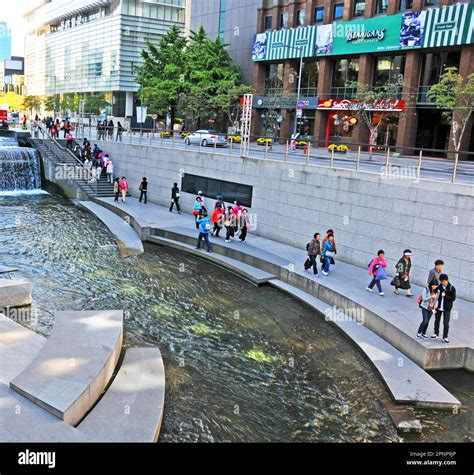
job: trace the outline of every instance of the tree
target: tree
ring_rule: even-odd
[[[364,83],[359,83],[355,81],[350,81],[346,83],[346,87],[355,90],[355,100],[349,104],[348,109],[357,115],[365,124],[369,128],[370,137],[369,141],[370,145],[370,153],[376,145],[380,126],[389,115],[393,114],[393,109],[389,107],[384,108],[384,103],[388,106],[399,96],[401,88],[403,84],[399,81],[392,83],[387,83],[380,87],[372,87]],[[366,105],[378,104],[377,110]]]
[[[443,110],[443,117],[451,123],[451,138],[456,155],[457,160],[464,135],[473,111],[474,97],[474,73],[469,74],[465,80],[459,73],[457,67],[448,67],[441,76],[438,84],[432,85],[428,92],[428,99],[439,108]]]
[[[26,96],[24,99],[24,108],[30,112],[32,114],[34,113],[38,113],[40,109],[43,102],[43,99],[39,96]]]
[[[24,106],[24,96],[23,96],[12,91],[1,94],[1,103],[6,104],[11,111],[19,111],[23,110]]]
[[[73,112],[77,112],[78,110],[79,97],[74,93],[69,93],[71,94],[64,94],[60,102],[60,109],[64,114],[64,115],[69,111]]]
[[[59,95],[54,95],[52,96],[47,96],[44,98],[44,102],[45,110],[49,112],[57,112],[60,100]]]
[[[104,94],[93,94],[91,95],[87,95],[85,98],[84,108],[84,112],[90,114],[99,114],[111,104],[105,99]]]
[[[173,130],[180,95],[184,92],[184,58],[187,41],[182,35],[181,30],[174,25],[160,40],[157,46],[148,42],[147,49],[142,51],[143,65],[136,68],[136,79],[141,88],[141,94],[143,98],[143,104],[152,112],[162,115],[171,114],[171,126]]]

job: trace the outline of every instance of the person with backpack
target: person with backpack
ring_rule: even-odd
[[[432,280],[423,290],[422,294],[418,300],[419,306],[422,311],[422,322],[419,327],[417,334],[417,338],[421,338],[428,339],[426,332],[431,318],[436,311],[438,307],[439,293],[438,288],[438,284],[436,280]]]
[[[225,212],[223,208],[219,205],[214,209],[214,211],[212,215],[211,220],[213,223],[214,227],[212,233],[213,236],[218,237],[223,226],[223,220]]]
[[[67,138],[67,143],[66,141],[67,149],[72,150],[73,148],[73,141],[74,139],[72,134],[70,133],[68,133]]]
[[[144,199],[144,204],[147,204],[147,196],[148,186],[148,182],[146,177],[143,177],[141,184],[139,186],[140,196],[139,201],[141,204]]]
[[[385,253],[383,250],[379,250],[376,258],[373,259],[369,265],[369,274],[373,277],[371,282],[366,290],[373,293],[373,289],[376,285],[380,296],[384,296],[385,295],[382,288],[381,281],[388,279],[385,269],[387,268],[387,264],[385,260]]]
[[[196,250],[201,250],[201,242],[203,238],[206,243],[208,252],[211,253],[213,252],[211,244],[209,238],[209,233],[211,230],[212,226],[206,210],[202,208],[196,220],[199,226],[199,237],[198,235]]]
[[[127,181],[126,177],[122,177],[122,179],[120,182],[120,187],[122,194],[122,203],[126,203],[126,198],[129,187],[128,181]]]
[[[322,257],[324,264],[323,272],[321,273],[325,276],[328,276],[330,268],[330,266],[335,264],[334,257],[336,254],[336,249],[334,235],[330,234],[328,238],[323,247],[322,253]]]
[[[411,290],[410,273],[412,268],[412,264],[411,259],[413,255],[411,249],[406,249],[403,256],[400,259],[396,265],[397,275],[392,282],[392,284],[395,288],[394,294],[399,295],[400,293],[400,289],[406,290],[406,297],[413,297],[413,294]]]
[[[181,215],[181,210],[179,202],[180,196],[180,190],[178,186],[178,183],[174,183],[174,185],[171,191],[171,203],[169,211],[172,212],[173,210],[174,205],[176,205],[177,210],[179,215],[180,213]]]
[[[308,258],[304,265],[305,272],[308,272],[311,267],[313,267],[314,276],[318,276],[317,262],[317,258],[321,253],[321,237],[320,233],[316,233],[311,241],[307,244],[306,249],[308,254]]]
[[[443,317],[443,339],[444,343],[449,344],[450,342],[448,338],[450,321],[450,317],[454,302],[456,301],[456,288],[449,282],[449,278],[446,274],[442,274],[439,279],[440,283],[437,289],[439,293],[438,302],[435,317],[434,334],[432,335],[432,339],[438,338],[439,334],[441,317]]]

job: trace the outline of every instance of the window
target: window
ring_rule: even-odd
[[[374,74],[374,86],[382,86],[389,83],[394,84],[398,82],[402,85],[405,66],[405,56],[384,56],[376,59]]]
[[[334,5],[333,14],[333,19],[335,20],[339,20],[343,18],[344,12],[344,3],[338,3]]]
[[[272,21],[273,17],[270,15],[265,17],[265,30],[271,30],[272,28]]]
[[[298,11],[297,9],[296,22],[296,26],[303,26],[305,25],[306,17],[306,10],[304,9],[299,9]]]
[[[301,91],[303,96],[308,97],[317,95],[317,90],[319,74],[319,61],[315,61],[317,62],[307,63],[305,61],[304,65],[301,84],[302,89]]]
[[[354,4],[354,9],[353,16],[356,17],[361,17],[365,15],[366,2],[365,1],[358,1],[356,0]]]
[[[288,28],[289,26],[289,14],[288,12],[284,12],[280,14],[280,28]]]
[[[399,10],[402,11],[408,10],[412,9],[413,5],[413,0],[400,0],[399,6]]]
[[[315,10],[315,17],[314,19],[315,23],[320,23],[324,21],[324,7],[322,6],[320,7],[316,7]]]
[[[182,180],[182,184],[181,188],[182,192],[188,193],[194,195],[201,191],[206,198],[216,199],[218,195],[223,197],[224,201],[231,203],[239,200],[243,206],[248,207],[252,206],[253,187],[248,185],[241,184],[215,179],[208,178],[200,176],[185,174]]]
[[[277,64],[270,64],[266,66],[265,89],[268,93],[269,90],[277,91],[281,92],[283,88],[284,68],[284,63],[279,63]]]
[[[388,7],[388,0],[377,0],[376,9],[376,13],[379,14],[383,14],[387,13]]]
[[[425,2],[425,6],[427,7],[438,6],[440,5],[440,1],[438,0],[426,0]]]
[[[357,81],[359,72],[359,58],[353,58],[351,59],[340,59],[335,61],[334,66],[333,79],[332,84],[333,88],[345,88],[347,83],[351,81]]]

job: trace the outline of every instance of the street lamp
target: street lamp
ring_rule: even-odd
[[[298,50],[300,53],[300,59],[299,74],[298,81],[297,96],[296,111],[294,129],[294,138],[296,138],[297,131],[298,125],[298,105],[300,101],[301,97],[301,87],[303,68],[303,57],[304,47],[295,46],[289,45],[285,45],[285,47],[292,49]]]

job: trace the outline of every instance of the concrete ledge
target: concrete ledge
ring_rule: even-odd
[[[11,388],[40,407],[71,425],[76,425],[85,415],[95,403],[103,391],[112,375],[120,354],[123,336],[123,311],[92,311],[88,312],[56,312],[55,323],[51,335],[37,356],[27,368],[10,382]]]
[[[410,359],[384,340],[347,315],[338,315],[327,318],[328,310],[332,310],[328,305],[313,296],[294,287],[278,280],[268,282],[276,288],[285,292],[313,309],[344,332],[360,349],[367,357],[379,373],[386,385],[394,400],[399,403],[408,403],[427,408],[439,408],[452,410],[460,407],[461,403],[427,373]]]
[[[23,279],[6,279],[0,278],[0,308],[15,307],[19,307],[31,305],[32,301],[32,284],[30,281]]]
[[[224,268],[228,271],[236,274],[255,285],[259,286],[269,282],[270,280],[275,279],[275,276],[259,269],[219,254],[213,253],[208,253],[204,250],[200,251],[197,250],[191,245],[165,238],[153,236],[146,239],[150,242],[188,253],[196,257],[204,258],[210,262]]]
[[[120,218],[114,213],[97,204],[90,201],[84,201],[79,203],[80,207],[88,211],[94,215],[105,224],[117,240],[122,257],[130,257],[144,253],[144,249],[143,244],[140,238],[128,223]]]
[[[87,438],[95,442],[120,442],[137,443],[154,442],[158,440],[163,415],[165,390],[165,371],[161,354],[158,348],[133,348],[127,350],[121,367],[116,377],[104,396],[78,427],[78,430],[85,434]]]
[[[43,347],[46,342],[46,338],[28,329],[8,318],[0,313],[0,383],[7,384],[27,367],[34,359]]]

